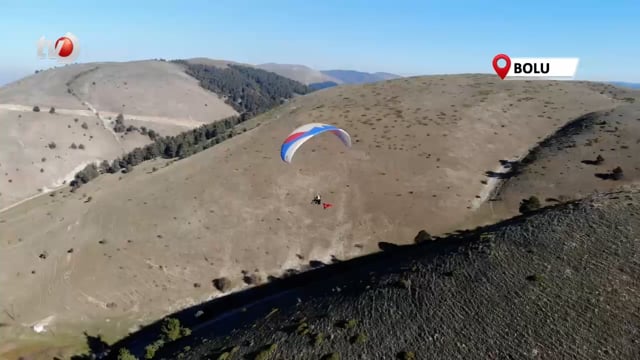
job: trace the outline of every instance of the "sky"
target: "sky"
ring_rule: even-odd
[[[11,0],[2,2],[0,13],[0,34],[4,34],[3,51],[0,55],[0,85],[57,64],[51,60],[37,59],[36,42],[41,36],[54,40],[70,31],[81,41],[78,62],[123,61],[157,58],[171,59],[205,57],[255,64],[270,62],[306,65],[316,69],[351,69],[371,72],[382,71],[405,75],[457,73],[490,73],[492,58],[498,53],[505,53],[513,57],[580,57],[577,79],[640,82],[640,1],[544,0],[531,1],[451,0],[436,1],[420,0],[341,0],[254,0],[176,1],[118,0],[102,1]]]

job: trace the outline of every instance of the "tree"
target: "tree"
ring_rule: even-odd
[[[599,154],[596,159],[595,162],[597,164],[602,164],[604,162],[604,158]]]
[[[52,143],[51,141],[48,145],[48,147],[51,149],[55,149],[57,147],[56,143],[52,141]]]
[[[40,110],[39,106],[34,106],[33,108],[33,112],[40,112]]]
[[[519,211],[523,214],[525,214],[536,210],[540,208],[541,206],[539,199],[535,196],[531,196],[531,197],[522,200],[519,207]]]
[[[116,118],[115,120],[114,131],[118,133],[124,132],[126,129],[126,127],[124,123],[124,117],[122,113],[119,113]]]
[[[75,179],[80,183],[83,184],[87,183],[91,180],[99,176],[99,172],[98,169],[95,164],[89,164],[82,170],[75,175]]]
[[[70,147],[72,149],[77,149],[77,145],[74,143],[72,143]]]
[[[82,144],[78,145],[78,147],[80,150],[84,150],[85,148],[86,147]]]

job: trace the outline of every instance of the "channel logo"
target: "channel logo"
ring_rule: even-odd
[[[68,64],[69,63],[73,63],[78,58],[80,45],[77,37],[68,31],[65,35],[59,38],[54,42],[47,39],[43,36],[37,41],[37,55],[39,59],[49,59],[56,60],[60,63]]]

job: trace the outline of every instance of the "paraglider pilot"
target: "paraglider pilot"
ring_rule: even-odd
[[[321,196],[318,194],[317,193],[312,201],[313,204],[320,205],[321,203]]]

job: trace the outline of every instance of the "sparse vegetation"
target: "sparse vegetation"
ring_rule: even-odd
[[[53,142],[51,142],[47,145],[50,149],[54,149],[58,146],[57,145],[56,143],[52,141]]]
[[[55,112],[55,108],[53,107],[51,107],[49,111],[50,114],[54,114]]]
[[[34,106],[33,108],[33,112],[40,112],[40,110],[39,106]]]
[[[77,145],[74,143],[73,142],[70,146],[71,149],[77,149]]]
[[[85,122],[84,121],[81,125],[82,128],[86,130],[88,129],[88,124]]]

